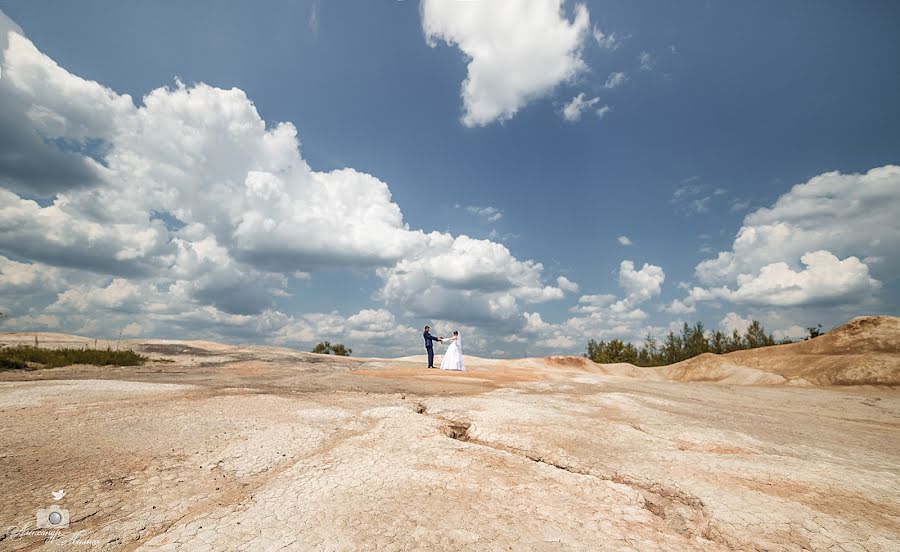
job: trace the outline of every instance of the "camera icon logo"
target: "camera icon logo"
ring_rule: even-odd
[[[47,529],[59,529],[68,528],[70,519],[69,510],[62,508],[56,503],[47,508],[37,510],[36,515],[36,524],[38,528]]]

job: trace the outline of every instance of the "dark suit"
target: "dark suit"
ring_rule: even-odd
[[[438,338],[434,337],[426,330],[423,335],[425,342],[425,346],[428,356],[428,367],[433,367],[434,356],[433,347],[433,341],[438,341]]]

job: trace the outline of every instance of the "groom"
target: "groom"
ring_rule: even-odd
[[[430,326],[426,325],[424,328],[423,336],[425,341],[425,346],[428,356],[428,364],[427,368],[435,368],[433,365],[434,356],[433,345],[433,341],[438,341],[440,342],[444,339],[441,337],[433,337],[430,333]]]

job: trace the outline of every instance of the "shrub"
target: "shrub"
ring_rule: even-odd
[[[6,347],[0,348],[0,369],[23,369],[27,367],[27,362],[37,363],[49,368],[59,367],[77,364],[87,364],[101,366],[113,365],[118,366],[134,366],[143,364],[149,359],[129,349],[125,350],[78,348],[67,347],[54,349],[37,347],[28,345],[19,345],[14,347]]]
[[[312,350],[311,353],[326,354],[331,354],[339,356],[350,356],[352,349],[346,347],[342,344],[338,343],[336,344],[332,344],[328,341],[318,343]]]

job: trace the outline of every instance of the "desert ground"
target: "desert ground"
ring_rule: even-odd
[[[425,370],[423,356],[388,360],[323,356],[274,347],[232,346],[200,341],[135,340],[123,344],[156,359],[142,367],[76,367],[0,372],[0,550],[347,550],[633,550],[900,551],[900,318],[863,317],[811,341],[719,356],[705,355],[664,369],[595,364],[577,357],[506,360],[467,358],[467,373]],[[55,503],[70,512],[70,527],[49,535],[35,533],[35,511]],[[92,344],[93,338],[38,333],[42,345]],[[0,334],[0,344],[33,343],[35,334]]]

